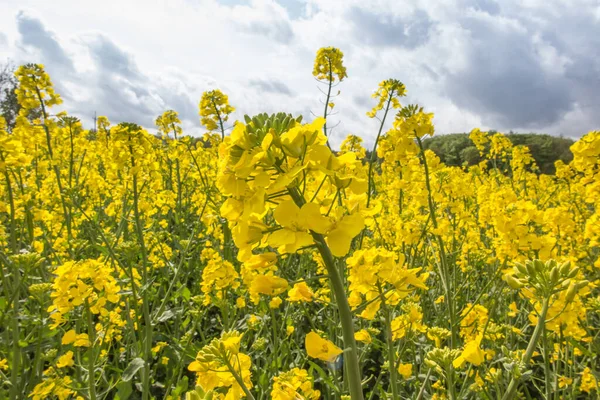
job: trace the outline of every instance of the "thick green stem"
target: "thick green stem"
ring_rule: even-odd
[[[234,378],[238,384],[242,389],[249,400],[255,400],[255,398],[254,397],[245,384],[242,378],[236,371],[229,360],[227,354],[223,354],[222,358],[231,374],[232,374]]]
[[[86,299],[86,304],[88,324],[88,333],[90,344],[88,359],[88,392],[90,400],[96,400],[95,381],[95,358],[94,353],[95,339],[95,328],[93,323],[92,316],[88,302]]]
[[[549,306],[549,298],[545,298],[542,304],[542,309],[538,319],[538,321],[525,353],[521,361],[523,365],[528,365],[529,362],[534,352],[539,338],[542,333],[546,321],[545,321]],[[503,400],[509,400],[514,398],[514,394],[517,388],[519,381],[518,377],[513,377],[502,399]]]
[[[454,303],[454,293],[453,288],[450,284],[450,270],[447,261],[443,239],[440,235],[436,234],[435,237],[438,244],[439,250],[440,263],[447,307],[449,315],[451,332],[450,343],[451,349],[455,348],[457,339],[456,313]],[[431,217],[432,225],[437,232],[438,226],[435,205],[433,201],[429,169],[421,138],[417,136],[416,138],[420,151],[420,156],[424,167],[425,175],[425,179],[428,196],[428,205]]]
[[[143,385],[143,391],[142,395],[144,400],[150,399],[150,365],[152,358],[151,354],[152,338],[152,325],[149,307],[148,289],[147,285],[149,281],[148,276],[148,261],[143,232],[143,226],[141,220],[139,209],[139,194],[137,178],[137,173],[133,173],[133,190],[134,212],[135,223],[138,240],[141,249],[142,261],[142,267],[143,287],[142,294],[142,310],[144,322],[144,328],[145,336],[143,342],[143,353],[145,364],[142,375]],[[133,147],[130,145],[131,159],[132,167],[135,169],[136,164],[134,154]]]
[[[367,207],[369,207],[372,193],[372,187],[374,186],[373,179],[373,166],[376,159],[376,152],[378,144],[386,119],[394,93],[394,90],[392,90],[389,95],[385,110],[372,151],[369,160],[368,180],[367,193]]]
[[[65,217],[65,223],[67,228],[69,249],[71,249],[72,234],[71,219],[66,202],[62,184],[59,166],[55,164],[53,155],[52,142],[50,131],[47,125],[47,120],[48,118],[43,99],[39,89],[36,85],[35,89],[41,106],[43,118],[44,116],[43,127],[46,135],[46,139],[49,157],[56,177],[64,215]]]
[[[324,134],[327,138],[327,122],[326,122],[329,103],[331,95],[331,91],[333,83],[333,77],[332,64],[330,58],[329,61],[329,69],[328,86],[328,90],[326,98],[323,116],[325,120],[325,123],[323,127],[324,133]],[[327,144],[330,148],[329,142],[327,139]]]
[[[12,330],[12,346],[11,379],[10,398],[15,400],[19,398],[19,374],[21,370],[21,350],[19,345],[20,337],[19,320],[18,322],[19,310],[19,297],[17,293],[20,291],[20,273],[18,265],[14,265],[14,282],[15,298],[13,307]]]
[[[379,291],[383,310],[384,312],[386,328],[386,340],[388,356],[388,362],[390,378],[390,385],[392,393],[392,399],[395,400],[399,399],[398,394],[398,380],[396,368],[395,351],[393,343],[393,335],[391,323],[391,313],[389,308],[385,300],[385,296],[382,290],[379,286]]]
[[[311,231],[312,236],[318,250],[325,264],[338,309],[342,327],[343,339],[345,349],[344,354],[347,370],[347,379],[352,400],[363,400],[362,379],[357,347],[354,335],[354,329],[352,313],[350,308],[341,276],[336,268],[335,261],[330,249],[327,244],[323,235]],[[306,203],[304,199],[296,189],[289,189],[289,193],[296,204],[300,207]]]
[[[12,254],[17,254],[17,237],[15,216],[16,212],[15,207],[13,192],[10,178],[7,169],[4,172],[6,183],[10,209],[10,241]],[[0,159],[3,163],[5,160],[4,156],[0,152]]]

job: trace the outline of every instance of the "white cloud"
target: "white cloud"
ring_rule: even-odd
[[[33,61],[45,63],[58,89],[63,93],[66,108],[89,123],[95,112],[108,115],[114,122],[127,120],[151,127],[156,116],[169,107],[180,112],[188,133],[201,134],[196,105],[203,91],[218,87],[227,93],[237,110],[235,118],[264,111],[302,113],[307,120],[322,112],[322,97],[311,74],[314,55],[319,47],[333,45],[343,50],[349,78],[340,84],[341,95],[335,99],[337,114],[331,117],[334,144],[338,144],[347,133],[361,134],[370,144],[375,136],[377,121],[369,120],[364,113],[374,104],[370,96],[379,81],[392,77],[402,80],[408,88],[407,102],[417,102],[436,113],[436,130],[440,133],[468,131],[475,126],[504,130],[532,130],[576,136],[599,126],[600,59],[594,56],[600,45],[598,3],[592,0],[576,0],[566,3],[559,0],[491,0],[415,1],[376,0],[369,2],[354,0],[145,0],[86,2],[59,0],[48,3],[31,0],[10,0],[0,3],[0,57],[20,62]]]

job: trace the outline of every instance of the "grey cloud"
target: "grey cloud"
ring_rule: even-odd
[[[374,101],[370,96],[364,95],[354,95],[353,98],[354,103],[361,108],[371,108],[375,105]]]
[[[402,47],[412,49],[425,44],[429,38],[429,34],[433,24],[426,12],[422,10],[417,10],[410,18],[402,19],[392,16],[373,13],[362,8],[352,7],[348,12],[348,17],[353,25],[355,39],[364,44],[371,46],[385,46]]]
[[[21,36],[21,45],[30,46],[39,50],[44,62],[51,65],[55,69],[60,68],[69,71],[73,71],[74,69],[72,60],[55,38],[53,33],[45,29],[41,21],[35,18],[27,16],[23,12],[19,12],[17,16],[17,25],[18,31]]]
[[[291,42],[294,37],[294,32],[290,21],[288,17],[288,9],[276,2],[265,2],[258,5],[237,5],[230,8],[231,17],[237,29],[242,32],[264,36],[282,44],[287,44]]]
[[[448,96],[459,106],[479,113],[488,125],[498,124],[502,127],[513,127],[531,128],[547,126],[558,121],[571,109],[573,100],[569,88],[569,82],[563,77],[557,74],[549,75],[543,68],[531,40],[530,33],[512,29],[497,29],[489,24],[474,18],[466,18],[461,25],[470,31],[472,40],[465,69],[460,72],[446,76],[447,82],[446,88]]]
[[[289,96],[293,95],[291,89],[284,83],[280,81],[273,79],[268,80],[260,79],[254,79],[249,82],[250,86],[258,88],[265,92],[270,93],[275,93]]]
[[[103,35],[97,35],[88,45],[89,51],[97,65],[103,70],[131,79],[140,77],[140,73],[131,56],[122,50],[109,39]]]
[[[118,121],[132,121],[151,128],[154,124],[154,119],[161,113],[167,109],[172,109],[178,112],[182,120],[197,121],[197,113],[194,104],[189,97],[185,85],[175,85],[163,84],[142,73],[137,66],[133,56],[124,51],[107,37],[102,35],[96,35],[88,44],[88,49],[97,68],[97,79],[96,94],[92,103],[88,107],[94,107],[99,113],[107,115],[111,119]]]
[[[293,39],[294,35],[291,25],[286,20],[271,20],[267,21],[252,21],[240,26],[242,31],[266,36],[278,42],[285,44],[289,43]]]
[[[500,13],[501,9],[499,3],[495,0],[474,0],[472,8],[478,11],[488,12],[490,15],[496,15]]]

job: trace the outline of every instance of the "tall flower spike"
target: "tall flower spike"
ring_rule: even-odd
[[[199,105],[199,114],[201,118],[201,124],[206,127],[210,131],[220,129],[223,139],[224,135],[224,122],[228,121],[229,115],[235,111],[235,108],[229,105],[228,96],[218,89],[203,92]]]
[[[27,116],[30,111],[44,107],[52,107],[50,106],[61,104],[62,100],[58,94],[54,90],[53,85],[48,74],[46,73],[42,64],[28,64],[20,67],[15,74],[19,82],[19,86],[16,91],[18,101],[21,106],[20,115]]]
[[[340,81],[347,77],[346,69],[343,63],[343,53],[339,49],[332,47],[325,47],[318,50],[315,60],[313,71],[313,75],[318,79],[332,82],[336,80],[336,78]]]

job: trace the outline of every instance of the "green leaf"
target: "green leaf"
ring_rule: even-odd
[[[180,395],[188,389],[189,385],[189,381],[187,376],[184,376],[178,383],[176,387],[173,391],[174,396],[178,396]]]
[[[132,388],[131,383],[126,381],[121,381],[123,382],[119,382],[116,386],[118,390],[116,396],[115,395],[115,400],[127,400],[131,394],[132,392]]]
[[[140,358],[136,358],[132,360],[124,371],[122,377],[122,381],[126,382],[130,381],[133,377],[140,369],[144,367],[145,363],[146,362],[142,359]]]
[[[175,313],[170,309],[166,309],[158,319],[158,322],[164,322],[174,317],[175,315]]]
[[[181,292],[182,297],[187,301],[189,301],[191,297],[191,293],[189,289],[186,287],[185,286]]]
[[[326,385],[332,389],[339,395],[341,395],[341,393],[339,389],[333,382],[331,378],[320,366],[313,362],[308,360],[309,365],[311,370],[315,370]]]

